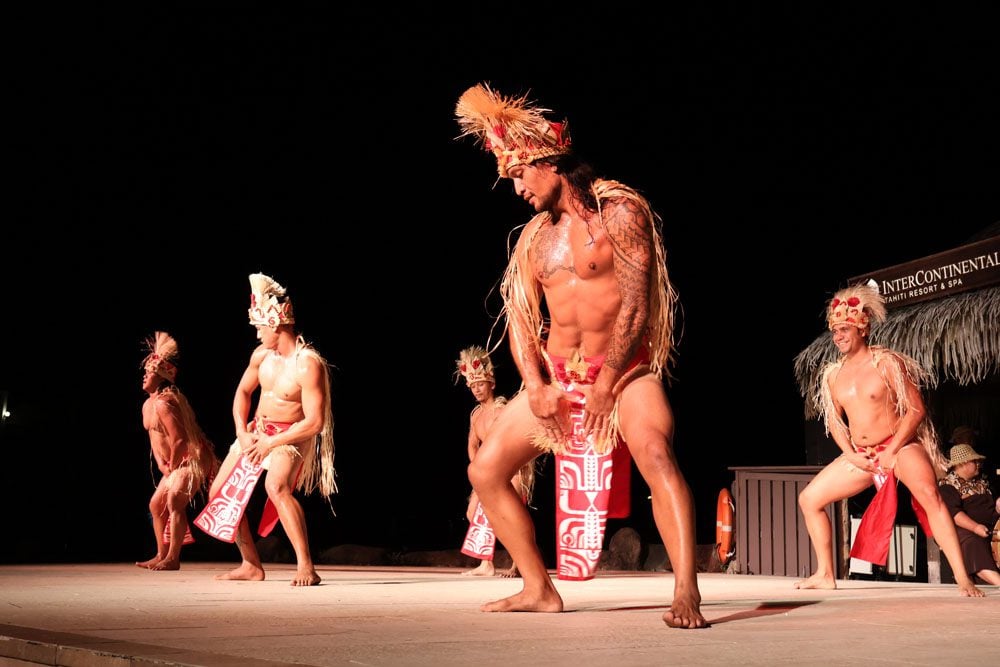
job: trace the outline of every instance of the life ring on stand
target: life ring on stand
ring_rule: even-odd
[[[726,567],[735,554],[734,524],[735,504],[731,494],[727,488],[722,488],[719,494],[717,505],[716,540],[717,553],[722,567]]]

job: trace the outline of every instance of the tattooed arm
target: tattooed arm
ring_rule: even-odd
[[[653,245],[652,221],[636,203],[627,199],[619,199],[607,203],[603,212],[606,232],[613,248],[614,271],[621,303],[610,337],[606,359],[591,391],[587,411],[593,415],[606,416],[611,412],[614,403],[613,388],[640,346],[648,323],[652,264],[656,256]]]

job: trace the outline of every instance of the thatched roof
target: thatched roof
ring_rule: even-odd
[[[992,375],[1000,374],[1000,287],[992,287],[916,304],[890,311],[885,322],[873,328],[870,342],[901,352],[915,359],[928,371],[930,389],[945,381],[954,381],[961,385],[977,384]],[[795,357],[794,370],[800,393],[804,397],[812,397],[821,372],[827,363],[836,360],[838,353],[832,342],[831,333],[826,331]],[[811,400],[805,400],[806,417],[811,418],[819,415]]]

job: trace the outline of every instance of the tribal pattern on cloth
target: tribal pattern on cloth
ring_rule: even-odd
[[[195,525],[211,536],[223,541],[231,543],[235,541],[238,528],[256,484],[262,475],[265,468],[263,463],[251,464],[242,453],[236,464],[218,493],[212,498],[194,521]],[[274,435],[290,428],[293,423],[273,422],[258,420],[249,425],[254,432],[259,430],[268,435]],[[275,525],[277,512],[268,508],[269,499],[265,507],[261,530],[267,530],[261,536],[266,536]],[[238,439],[232,447],[239,447]],[[265,462],[272,456],[270,452]],[[269,519],[272,513],[275,520]],[[277,449],[286,449],[288,445]]]
[[[630,460],[624,443],[618,443],[618,447],[602,454],[596,451],[594,434],[584,430],[585,410],[584,395],[577,389],[581,385],[592,384],[603,362],[603,357],[572,358],[577,363],[567,365],[567,358],[547,355],[553,381],[578,400],[569,403],[568,419],[571,432],[561,452],[555,455],[557,482],[556,526],[557,530],[557,579],[583,581],[594,577],[601,554],[607,518],[628,516]],[[616,471],[620,472],[623,484],[615,485],[624,490],[624,494],[612,492],[612,479]]]
[[[476,509],[463,543],[461,553],[482,560],[493,560],[495,552],[496,536],[487,518],[481,503],[477,503]]]
[[[612,453],[600,454],[595,453],[592,437],[588,437],[583,428],[584,412],[583,403],[574,403],[570,412],[572,434],[564,453],[556,454],[556,471],[559,486],[556,513],[557,535],[557,578],[563,580],[588,580],[594,577],[602,549],[613,473]]]
[[[263,473],[263,466],[259,464],[251,464],[245,455],[241,456],[218,493],[212,498],[194,521],[195,525],[211,536],[223,541],[231,543],[235,541],[238,527],[256,484]]]

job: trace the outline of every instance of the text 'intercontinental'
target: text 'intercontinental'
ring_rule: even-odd
[[[879,288],[886,301],[890,303],[963,285],[962,276],[1000,266],[1000,250],[933,268],[918,270],[910,274],[892,279],[881,279]]]

